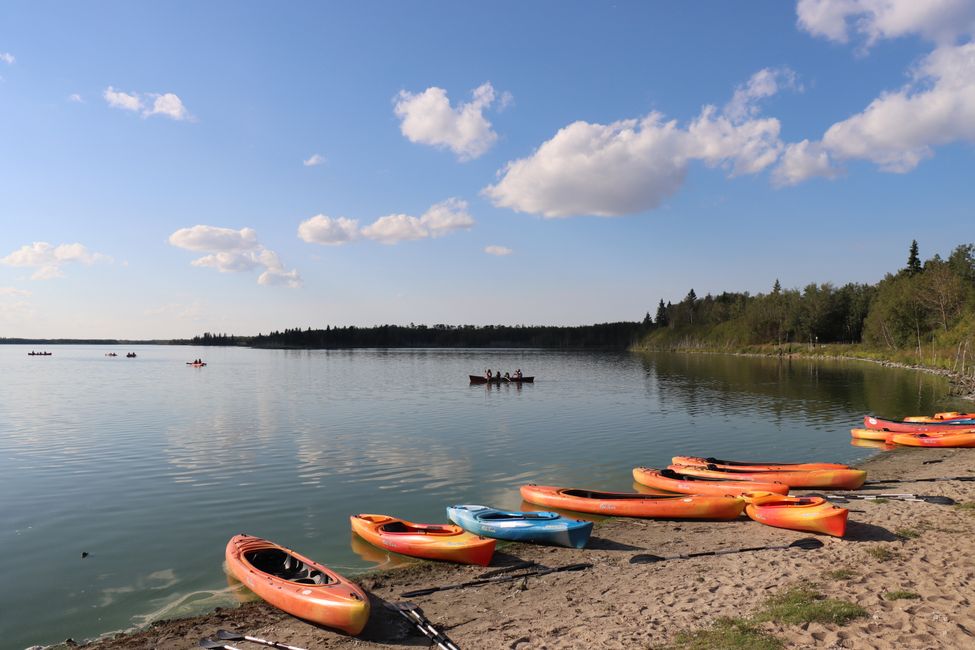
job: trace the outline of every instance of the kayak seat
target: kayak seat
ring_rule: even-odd
[[[383,532],[396,533],[423,532],[421,531],[416,531],[403,523],[399,521],[395,521],[380,526]]]

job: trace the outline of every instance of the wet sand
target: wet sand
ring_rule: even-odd
[[[499,567],[528,559],[552,567],[582,562],[593,563],[593,568],[468,589],[445,591],[410,599],[461,648],[555,649],[643,648],[667,645],[679,631],[702,628],[720,616],[746,617],[768,597],[803,582],[814,583],[823,594],[861,604],[870,614],[843,626],[817,623],[794,626],[765,623],[760,627],[784,640],[788,648],[975,648],[975,560],[975,510],[927,503],[852,501],[846,538],[820,537],[823,549],[763,551],[635,565],[628,560],[637,553],[667,555],[764,545],[784,545],[811,534],[768,527],[743,518],[732,522],[698,522],[610,519],[598,523],[588,548],[582,550],[502,543],[490,569],[421,562],[367,576],[359,582],[372,594],[372,613],[365,631],[356,638],[305,623],[264,604],[253,603],[192,618],[160,622],[143,631],[100,640],[85,647],[102,650],[197,649],[199,640],[223,628],[311,649],[429,647],[430,641],[381,602],[405,600],[398,596],[405,591],[464,582]],[[900,449],[879,455],[864,464],[869,480],[975,475],[975,450]],[[961,503],[975,503],[975,481],[896,483],[877,491],[949,496]],[[900,590],[918,594],[918,599],[886,600],[883,594]],[[847,569],[849,576],[838,580],[825,575],[838,569]],[[881,561],[871,549],[885,549],[895,555]],[[245,649],[262,647],[241,641],[232,644]]]

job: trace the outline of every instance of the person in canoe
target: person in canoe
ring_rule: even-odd
[[[491,381],[492,377],[492,371],[489,369],[488,368],[485,372],[485,378],[489,381]]]
[[[517,380],[521,380],[522,378],[522,372],[519,367],[519,369],[516,369],[515,373],[515,377]]]
[[[505,381],[510,381],[511,377],[509,372],[505,371],[504,376]]]

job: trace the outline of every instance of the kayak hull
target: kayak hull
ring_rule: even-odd
[[[955,419],[936,422],[913,422],[883,419],[868,415],[864,417],[864,428],[897,433],[921,433],[944,432],[959,432],[969,430],[975,430],[975,419]]]
[[[740,496],[745,492],[764,491],[785,495],[789,492],[789,486],[783,483],[709,479],[676,472],[672,470],[659,470],[643,467],[637,467],[632,470],[634,480],[641,485],[669,492],[688,494],[720,496]]]
[[[446,508],[449,519],[472,534],[502,540],[577,548],[584,548],[592,532],[593,523],[568,518],[553,512],[527,512],[503,511],[479,505],[458,505]]]
[[[968,432],[964,433],[945,433],[917,434],[897,433],[891,434],[890,440],[896,444],[915,447],[940,448],[965,447],[975,447],[975,432]]]
[[[747,516],[753,520],[766,525],[794,530],[811,532],[841,537],[845,534],[848,515],[848,510],[831,504],[822,497],[786,497],[764,493],[758,493],[753,496],[745,495]]]
[[[715,466],[704,467],[672,465],[668,468],[677,472],[701,477],[762,482],[782,482],[790,487],[842,489],[859,489],[866,480],[866,472],[858,469],[845,469],[786,471],[755,471],[720,469]]]
[[[851,432],[851,438],[859,440],[869,440],[889,442],[893,433],[888,431],[862,428],[854,428],[850,430]]]
[[[286,548],[264,539],[246,535],[237,535],[228,542],[225,552],[227,568],[234,577],[268,603],[299,618],[355,635],[361,632],[369,617],[370,606],[368,597],[360,587],[330,569]]]
[[[534,383],[534,376],[530,376],[518,378],[512,377],[507,378],[499,377],[492,377],[490,380],[485,377],[477,375],[469,375],[470,384],[503,383]]]
[[[496,541],[469,533],[459,526],[443,524],[417,524],[385,515],[373,514],[358,514],[350,517],[351,529],[362,538],[375,546],[394,552],[419,558],[485,566],[489,564],[495,549]]]
[[[697,519],[728,520],[737,518],[744,510],[744,501],[738,497],[689,495],[649,495],[634,493],[603,492],[581,489],[534,485],[528,484],[519,489],[524,500],[539,505],[566,510],[616,516],[671,519]]]
[[[700,466],[707,466],[714,465],[720,468],[725,468],[739,470],[764,471],[775,471],[779,470],[788,471],[822,470],[835,469],[849,469],[848,465],[833,463],[772,463],[748,462],[684,456],[676,456],[672,458],[672,465]]]

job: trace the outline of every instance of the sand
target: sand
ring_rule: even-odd
[[[529,559],[551,567],[589,561],[593,568],[471,589],[446,591],[411,599],[461,648],[549,649],[646,648],[668,645],[679,631],[699,629],[721,616],[747,617],[768,597],[801,583],[814,583],[825,595],[856,602],[870,614],[845,625],[821,624],[787,625],[764,623],[761,628],[784,640],[788,648],[975,648],[975,560],[975,510],[927,503],[851,501],[847,536],[843,539],[821,536],[823,549],[763,551],[635,565],[628,562],[637,552],[664,555],[762,545],[783,545],[811,534],[767,527],[744,518],[733,522],[692,522],[610,519],[598,523],[588,549],[579,550],[516,544],[501,544],[491,569]],[[93,642],[85,647],[102,650],[168,649],[197,648],[199,639],[224,628],[311,649],[428,647],[430,642],[395,613],[383,608],[382,601],[403,601],[398,595],[407,590],[457,583],[476,578],[489,569],[419,562],[362,578],[361,583],[373,596],[371,621],[357,638],[302,622],[259,602],[220,610],[195,618],[160,622],[143,631]],[[975,475],[975,450],[900,449],[874,458],[865,464],[869,480]],[[949,496],[960,502],[975,502],[975,482],[945,481],[896,484],[883,490]],[[918,595],[916,599],[887,600],[883,594],[901,590]],[[870,549],[885,549],[895,556],[879,560]],[[849,578],[827,577],[827,572],[848,569]],[[262,647],[238,641],[237,647]]]

